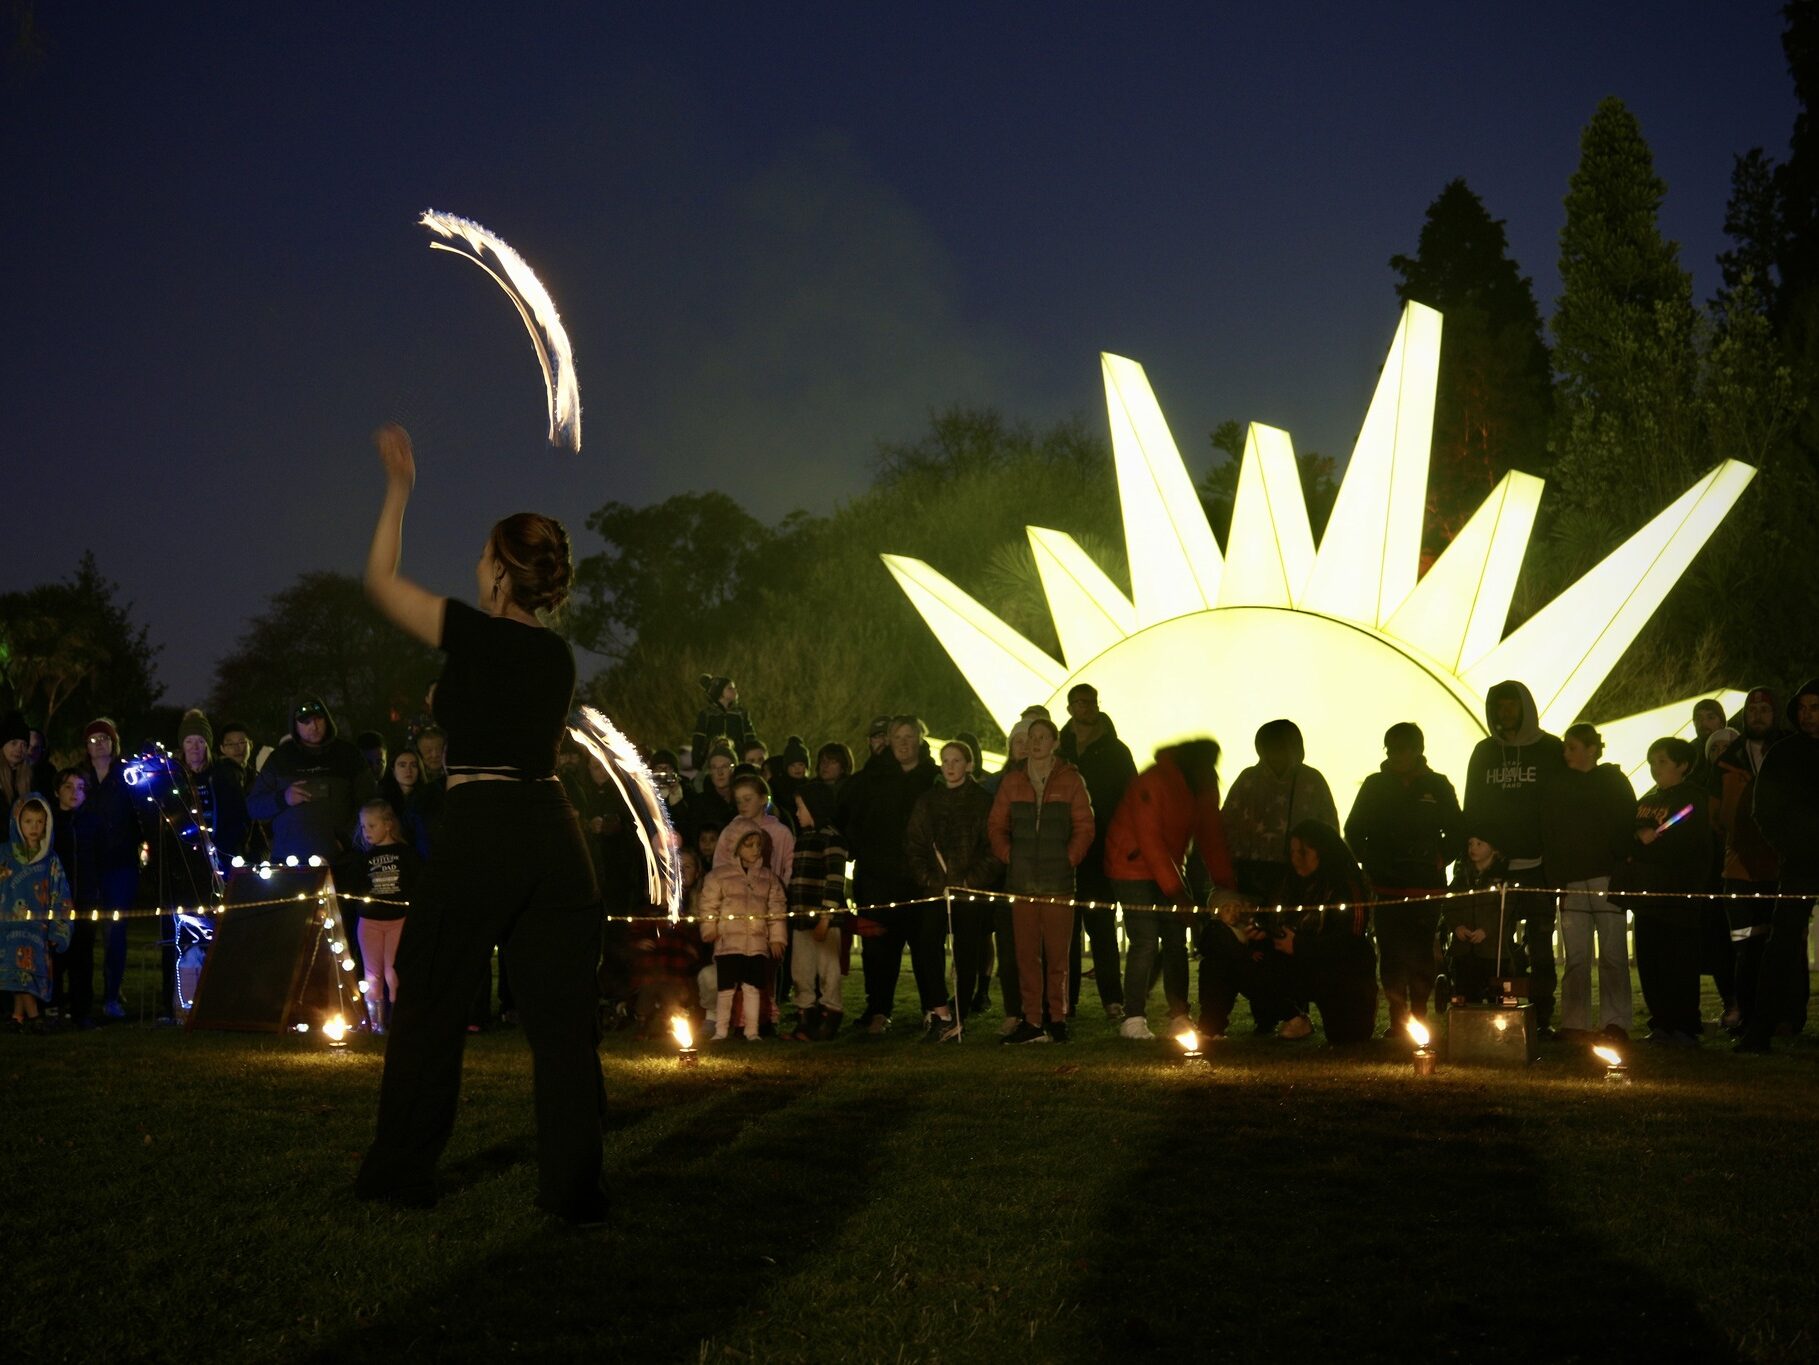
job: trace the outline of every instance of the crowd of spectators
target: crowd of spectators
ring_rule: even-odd
[[[1139,765],[1087,683],[1069,692],[1065,722],[1032,705],[1010,731],[1008,760],[988,774],[974,735],[933,746],[916,715],[877,716],[856,758],[845,742],[764,744],[729,677],[704,677],[695,732],[648,759],[682,846],[686,914],[675,924],[645,904],[644,851],[616,783],[578,747],[560,754],[557,771],[588,832],[608,916],[598,972],[604,1024],[655,1035],[681,1012],[718,1040],[880,1038],[892,1030],[906,949],[922,1040],[954,1042],[987,1028],[1008,1044],[1067,1042],[1087,981],[1120,1037],[1149,1041],[1158,986],[1166,1031],[1225,1037],[1241,995],[1257,1032],[1349,1044],[1372,1038],[1382,991],[1392,1035],[1437,1007],[1520,996],[1532,1006],[1542,1039],[1630,1038],[1632,950],[1651,1042],[1685,1048],[1722,1032],[1753,1053],[1805,1028],[1808,990],[1807,932],[1819,880],[1819,679],[1787,701],[1757,687],[1734,718],[1709,701],[1695,708],[1692,740],[1664,736],[1648,747],[1649,788],[1639,796],[1589,724],[1545,734],[1526,687],[1511,680],[1489,691],[1486,729],[1458,784],[1429,766],[1417,720],[1389,727],[1382,762],[1342,810],[1292,719],[1273,720],[1254,735],[1256,759],[1221,789],[1219,745],[1206,737],[1164,747]],[[0,717],[0,791],[9,814],[9,842],[0,861],[0,979],[19,1029],[125,1019],[126,923],[109,912],[200,902],[233,861],[321,857],[353,900],[370,1029],[382,1033],[398,986],[392,958],[413,887],[430,860],[462,854],[438,844],[449,740],[427,717],[402,734],[342,736],[320,696],[299,696],[286,733],[264,747],[246,726],[185,712],[172,751],[184,801],[211,838],[199,845],[131,799],[119,730],[104,716],[84,727],[81,753],[57,762],[19,715]],[[504,960],[475,990],[470,1029],[516,1021]],[[157,1020],[179,1019],[175,921],[163,915]],[[1722,1017],[1702,1018],[1701,977],[1712,979]],[[857,950],[861,988],[847,989]]]

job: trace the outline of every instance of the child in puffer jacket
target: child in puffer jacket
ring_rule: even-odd
[[[703,884],[700,905],[702,940],[714,946],[717,987],[714,1042],[728,1039],[735,993],[743,995],[744,1035],[749,1042],[760,1040],[760,995],[772,960],[781,959],[785,943],[786,889],[770,867],[772,848],[767,832],[752,829],[738,840],[735,863],[713,869]]]

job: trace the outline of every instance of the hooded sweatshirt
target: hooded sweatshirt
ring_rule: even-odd
[[[1732,881],[1775,884],[1779,877],[1779,859],[1757,824],[1752,808],[1753,786],[1769,751],[1789,735],[1778,721],[1767,734],[1753,741],[1745,730],[1716,762],[1720,803],[1715,825],[1724,841],[1723,878]]]
[[[1540,729],[1537,709],[1527,686],[1519,681],[1504,681],[1493,686],[1486,695],[1486,726],[1492,733],[1473,748],[1465,782],[1464,813],[1468,827],[1479,833],[1506,858],[1512,872],[1538,867],[1542,857],[1542,787],[1565,767],[1562,740]],[[1512,694],[1521,702],[1521,722],[1513,735],[1506,739],[1496,733],[1495,716],[1498,700]]]
[[[350,843],[359,807],[375,793],[376,781],[360,750],[339,735],[333,717],[317,696],[305,693],[294,707],[290,738],[278,746],[259,773],[246,799],[252,818],[272,822],[272,858],[319,856],[329,860]],[[297,735],[296,711],[307,704],[321,707],[326,721],[325,736],[320,746],[306,747]],[[286,800],[289,787],[304,782],[313,798],[293,805]]]
[[[51,949],[62,951],[70,946],[73,925],[67,915],[73,907],[62,865],[53,849],[55,822],[54,803],[42,798],[26,798],[14,803],[10,811],[8,844],[0,852],[0,991],[25,993],[47,1002],[51,995]],[[28,851],[20,831],[19,812],[29,799],[45,810],[46,825],[41,841],[34,851]]]
[[[1753,789],[1753,815],[1763,837],[1779,856],[1781,889],[1799,892],[1819,891],[1819,739],[1799,732],[1797,706],[1802,695],[1819,694],[1819,678],[1802,685],[1790,700],[1786,712],[1792,732],[1765,755]]]
[[[1609,876],[1633,853],[1637,799],[1631,783],[1618,766],[1604,763],[1585,773],[1564,766],[1542,785],[1542,853],[1549,881],[1557,886]]]

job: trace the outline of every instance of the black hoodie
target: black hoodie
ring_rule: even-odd
[[[1819,679],[1813,679],[1797,690],[1786,708],[1790,727],[1794,731],[1766,753],[1753,787],[1753,816],[1764,838],[1780,857],[1781,889],[1802,892],[1819,891],[1819,739],[1801,732],[1798,722],[1798,706],[1801,695],[1819,694]]]
[[[1345,837],[1372,883],[1380,889],[1440,889],[1446,886],[1446,868],[1464,854],[1464,838],[1461,812],[1450,781],[1423,763],[1405,779],[1390,771],[1387,763],[1364,781],[1345,824]]]
[[[856,863],[857,896],[864,902],[913,898],[921,894],[910,873],[906,853],[906,835],[916,801],[938,783],[941,772],[924,747],[915,766],[906,772],[887,746],[871,759],[843,791],[843,812],[837,823],[847,837],[847,847]]]
[[[1616,764],[1602,764],[1585,773],[1565,766],[1542,786],[1542,849],[1549,882],[1556,886],[1610,876],[1635,850],[1637,798],[1630,781]]]
[[[1542,787],[1565,767],[1562,740],[1540,729],[1537,709],[1527,685],[1517,681],[1504,681],[1493,686],[1486,695],[1486,723],[1492,734],[1474,746],[1464,785],[1464,812],[1467,828],[1493,845],[1516,870],[1536,865],[1542,857]],[[1522,709],[1522,721],[1513,739],[1505,740],[1496,733],[1495,714],[1498,701],[1509,694],[1519,698]]]
[[[332,716],[317,696],[305,693],[294,707],[290,738],[274,750],[247,793],[247,806],[252,818],[272,822],[272,857],[279,862],[289,856],[331,858],[350,844],[359,809],[376,791],[375,779],[360,750],[339,736]],[[323,743],[312,748],[304,745],[297,736],[295,712],[304,705],[320,706],[327,721]],[[296,783],[306,783],[313,799],[291,805],[285,793]]]

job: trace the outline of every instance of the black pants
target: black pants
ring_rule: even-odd
[[[1310,940],[1302,940],[1308,946],[1291,959],[1291,980],[1297,988],[1292,993],[1298,998],[1309,1000],[1319,1013],[1322,1029],[1328,1041],[1334,1045],[1368,1042],[1374,1034],[1377,999],[1377,960],[1369,938],[1360,938],[1335,945],[1320,944],[1318,952]]]
[[[1380,979],[1389,1007],[1389,1024],[1392,1036],[1399,1036],[1410,1013],[1425,1019],[1437,971],[1436,944],[1439,911],[1422,903],[1376,907],[1373,915],[1380,965]],[[1391,899],[1421,894],[1413,891],[1391,890],[1379,893]]]
[[[960,1009],[965,1013],[984,981],[993,929],[994,899],[969,902],[958,896],[952,906],[953,942],[952,946],[955,981],[955,993]]]
[[[946,905],[943,899],[931,903],[900,905],[887,909],[875,909],[865,913],[884,927],[884,933],[864,939],[862,967],[867,997],[866,1018],[892,1015],[901,970],[903,949],[907,946],[922,1011],[926,1013],[947,1000],[945,974]]]
[[[1740,1014],[1743,1028],[1748,1029],[1756,1013],[1761,964],[1772,929],[1775,901],[1771,899],[1729,901],[1723,905],[1731,944],[1735,990],[1734,1003]],[[1724,892],[1745,894],[1774,893],[1776,884],[1726,878]]]
[[[1121,1009],[1124,996],[1117,935],[1117,911],[1108,908],[1077,909],[1070,963],[1070,1006],[1076,1014],[1083,980],[1083,938],[1090,946],[1095,986],[1102,1008],[1117,1004]],[[1099,900],[1101,893],[1109,899],[1109,889],[1090,898]]]
[[[1715,988],[1727,1010],[1736,1003],[1735,955],[1731,942],[1727,914],[1723,903],[1708,902],[1701,905],[1701,973],[1710,976]]]
[[[1555,1000],[1557,973],[1553,950],[1553,936],[1558,908],[1555,896],[1511,890],[1506,905],[1511,916],[1522,922],[1529,978],[1529,998],[1538,1028],[1550,1026]],[[1539,866],[1510,873],[1512,887],[1547,886],[1545,868]]]
[[[1006,1019],[1021,1018],[1023,1013],[1020,984],[1017,968],[1012,903],[1009,899],[995,898],[993,902],[993,922],[1002,1007]]]
[[[97,924],[93,921],[79,920],[73,924],[69,948],[52,954],[53,1003],[61,1009],[64,1019],[80,1022],[92,1017],[94,1002],[93,968]]]
[[[1290,998],[1289,968],[1286,956],[1275,950],[1268,941],[1253,943],[1242,941],[1225,924],[1215,924],[1200,936],[1199,979],[1199,1025],[1206,1032],[1223,1035],[1229,1028],[1231,1012],[1240,993],[1247,997],[1257,1032],[1268,1032],[1300,1011]]]
[[[605,1089],[598,1057],[596,976],[600,945],[601,908],[582,828],[559,783],[479,781],[456,786],[445,801],[443,851],[429,866],[401,938],[397,961],[400,984],[387,1045],[376,1135],[359,1173],[357,1188],[364,1197],[434,1198],[434,1168],[454,1127],[467,1011],[497,943],[502,943],[517,987],[519,1012],[532,1056],[539,1167],[538,1206],[569,1219],[598,1217],[606,1210],[601,1168]]]
[[[1649,1015],[1648,1024],[1651,1032],[1674,1033],[1697,1036],[1703,1031],[1699,993],[1702,923],[1700,906],[1655,898],[1646,902],[1634,915],[1634,948],[1638,978]]]
[[[1781,890],[1796,892],[1772,903],[1771,930],[1762,953],[1757,976],[1755,1015],[1745,1031],[1746,1041],[1765,1046],[1781,1027],[1796,1035],[1805,1028],[1810,992],[1810,980],[1807,962],[1807,937],[1813,901],[1812,890],[1798,891],[1783,882]]]

